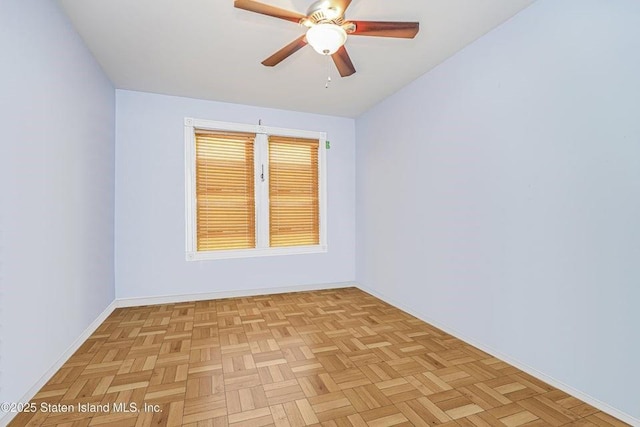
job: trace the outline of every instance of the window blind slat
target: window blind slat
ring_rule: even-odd
[[[270,247],[312,245],[319,245],[319,201],[318,156],[319,140],[310,139],[269,136],[269,187],[270,209],[269,215]]]
[[[255,134],[218,132],[195,130],[196,146],[196,197],[197,251],[203,251],[254,248],[256,243],[255,228],[254,151]]]

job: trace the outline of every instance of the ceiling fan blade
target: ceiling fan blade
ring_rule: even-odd
[[[419,22],[395,22],[373,21],[349,21],[356,25],[356,30],[349,34],[353,35],[387,37],[402,38],[414,38],[419,30]]]
[[[290,21],[298,24],[305,16],[296,12],[278,8],[273,6],[261,3],[251,0],[234,0],[234,6],[241,9]]]
[[[263,65],[271,67],[276,65],[297,51],[303,47],[307,44],[306,35],[303,35],[298,38],[263,61],[262,62]]]
[[[344,77],[350,76],[356,72],[355,68],[344,46],[342,46],[337,52],[332,55],[332,58],[341,76]]]
[[[349,6],[352,0],[334,0],[332,4],[332,5],[340,10],[341,14],[342,17]]]

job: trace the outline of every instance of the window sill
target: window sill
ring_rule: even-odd
[[[186,254],[186,261],[192,261],[242,258],[272,256],[291,255],[319,253],[327,253],[327,245],[315,245],[313,246],[301,246],[293,247],[271,248],[249,249],[210,251],[188,251]]]

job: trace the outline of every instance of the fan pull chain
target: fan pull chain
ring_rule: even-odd
[[[330,55],[325,55],[327,59],[326,58],[327,68],[327,81],[325,85],[325,89],[328,89],[331,82],[330,68],[330,64],[331,62],[329,58],[330,58]]]

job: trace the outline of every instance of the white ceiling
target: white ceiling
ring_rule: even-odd
[[[332,61],[329,68],[333,82],[326,90],[327,60],[308,45],[274,68],[263,67],[260,62],[305,32],[302,27],[290,22],[234,8],[231,0],[58,0],[87,45],[117,88],[348,117],[356,117],[389,95],[431,69],[470,43],[511,17],[535,0],[353,0],[345,16],[350,19],[420,21],[420,31],[414,40],[350,36],[346,46],[357,71],[353,76],[341,79]],[[267,4],[304,13],[313,0],[261,0]]]

